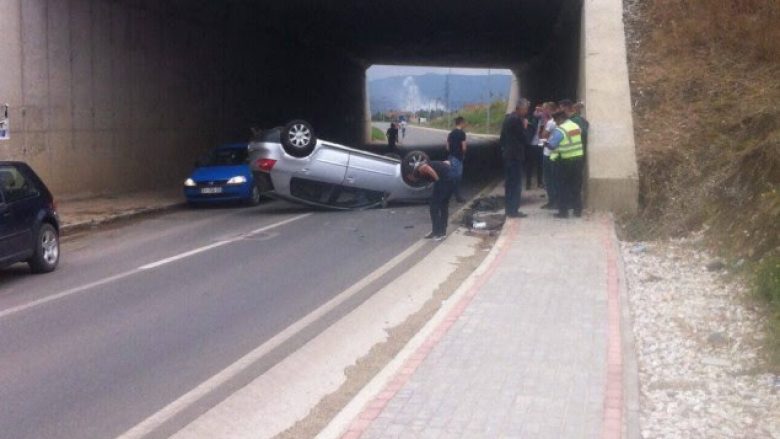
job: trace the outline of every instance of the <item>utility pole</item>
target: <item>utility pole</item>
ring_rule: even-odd
[[[486,120],[487,118],[487,123],[486,134],[490,134],[491,105],[492,107],[492,93],[490,81],[491,69],[488,69],[487,83],[488,87],[488,98],[487,115]]]
[[[451,126],[451,118],[450,95],[450,83],[451,67],[447,74],[445,82],[445,100],[447,115],[447,122],[448,120],[447,127]]]

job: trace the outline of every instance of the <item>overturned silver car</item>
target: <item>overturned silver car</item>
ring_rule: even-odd
[[[249,144],[249,159],[255,181],[262,194],[319,207],[339,209],[351,209],[384,206],[391,201],[425,201],[431,196],[431,185],[409,177],[416,165],[428,159],[424,152],[416,151],[408,153],[402,160],[396,156],[385,156],[364,151],[316,138],[312,126],[303,120],[295,120],[282,127],[265,130],[254,130],[254,138]]]

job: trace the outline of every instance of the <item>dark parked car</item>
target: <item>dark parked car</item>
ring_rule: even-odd
[[[0,267],[23,261],[29,264],[33,272],[38,273],[52,272],[56,267],[60,258],[59,237],[59,221],[52,195],[41,180],[27,164],[19,162],[8,162],[0,161]]]

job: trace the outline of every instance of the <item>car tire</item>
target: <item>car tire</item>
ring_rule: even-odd
[[[290,155],[299,158],[308,156],[314,149],[317,140],[312,125],[303,120],[293,120],[286,125],[282,131],[280,137],[280,141],[285,152]]]
[[[246,205],[251,206],[256,206],[260,204],[261,198],[262,196],[259,188],[257,185],[253,185],[252,192],[250,196],[246,201]]]
[[[411,151],[405,155],[401,163],[402,177],[405,183],[413,187],[422,187],[427,186],[429,182],[421,180],[415,181],[410,178],[414,170],[418,164],[429,161],[429,157],[424,151],[414,150],[416,151]]]
[[[34,253],[28,263],[33,273],[47,273],[53,271],[58,265],[60,256],[59,239],[59,235],[56,229],[50,223],[43,223],[39,229],[36,236]]]

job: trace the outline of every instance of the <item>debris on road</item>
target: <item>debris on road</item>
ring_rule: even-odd
[[[501,229],[505,221],[504,209],[505,201],[503,196],[486,196],[474,200],[468,208],[464,210],[461,221],[462,225],[468,228],[471,233],[483,233],[492,234]]]

